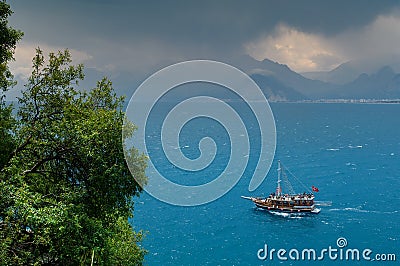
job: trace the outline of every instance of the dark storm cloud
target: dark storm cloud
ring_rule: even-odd
[[[41,43],[57,47],[66,47],[88,53],[94,62],[98,62],[102,65],[109,64],[126,68],[130,57],[136,62],[145,62],[153,66],[186,59],[205,58],[223,59],[245,53],[243,46],[248,42],[273,32],[278,25],[283,23],[303,32],[323,35],[328,37],[349,29],[360,28],[374,20],[378,15],[391,12],[398,2],[394,1],[287,1],[132,1],[124,0],[110,1],[94,0],[80,1],[76,0],[64,1],[38,0],[34,1],[12,1],[12,7],[15,12],[10,22],[25,32],[24,42]]]
[[[293,26],[303,31],[322,33],[328,35],[337,33],[349,27],[358,27],[366,24],[372,20],[379,14],[390,11],[398,1],[321,1],[151,1],[93,1],[62,1],[39,0],[35,1],[13,1],[12,6],[16,13],[13,22],[24,29],[30,38],[39,38],[54,42],[71,41],[75,38],[86,38],[90,36],[96,36],[121,40],[144,38],[157,38],[170,41],[181,41],[190,43],[241,42],[255,37],[262,32],[269,32],[279,23],[285,23]]]

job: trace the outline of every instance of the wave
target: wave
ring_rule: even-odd
[[[353,149],[359,149],[364,147],[361,145],[354,146],[350,145],[347,147]]]
[[[171,148],[173,148],[175,150],[188,148],[191,146],[187,145],[183,145],[185,146],[171,146]]]

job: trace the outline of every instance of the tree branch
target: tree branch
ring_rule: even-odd
[[[66,154],[69,151],[73,149],[69,148],[68,149],[64,149],[60,151],[57,155],[46,157],[40,160],[29,170],[26,170],[22,173],[25,175],[31,173],[38,173],[37,170],[37,169],[45,163],[49,161],[51,161],[57,159],[63,159],[62,155]]]

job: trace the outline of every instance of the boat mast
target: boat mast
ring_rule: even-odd
[[[277,187],[276,192],[277,196],[281,196],[282,192],[280,182],[281,184],[281,164],[279,159],[278,162],[278,176]]]

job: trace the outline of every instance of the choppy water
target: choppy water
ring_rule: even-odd
[[[143,244],[149,252],[146,258],[147,265],[279,265],[283,263],[277,259],[261,261],[257,257],[257,251],[267,244],[269,248],[299,249],[310,248],[321,250],[330,246],[338,248],[336,242],[339,237],[347,238],[347,248],[371,249],[374,253],[396,253],[397,262],[375,262],[376,265],[395,265],[400,259],[399,247],[400,241],[400,105],[364,104],[285,104],[271,104],[276,121],[277,133],[277,146],[275,161],[279,159],[298,177],[306,184],[318,186],[317,201],[332,201],[331,206],[323,206],[320,215],[301,216],[274,215],[254,208],[251,202],[240,198],[241,195],[267,195],[274,190],[276,177],[276,162],[261,186],[254,192],[248,192],[248,184],[260,150],[254,147],[255,155],[249,155],[249,164],[242,179],[231,191],[221,198],[208,204],[196,207],[179,207],[160,202],[145,193],[136,201],[133,224],[135,228],[149,231]],[[148,138],[155,141],[150,155],[157,160],[157,166],[170,176],[173,181],[191,185],[208,182],[212,179],[212,173],[221,171],[229,158],[229,137],[220,124],[200,119],[192,121],[192,130],[182,130],[180,147],[187,156],[197,158],[199,138],[211,134],[218,146],[218,152],[212,168],[208,168],[206,172],[190,174],[177,170],[166,163],[157,147],[159,138],[156,125]],[[322,261],[310,263],[325,265],[341,265],[351,263],[339,259],[333,261],[326,258]],[[306,265],[311,262],[287,260],[284,264],[293,265]],[[258,133],[250,133],[256,147],[260,137]],[[366,265],[366,261],[351,262],[357,265]],[[250,124],[254,118],[244,112]]]

